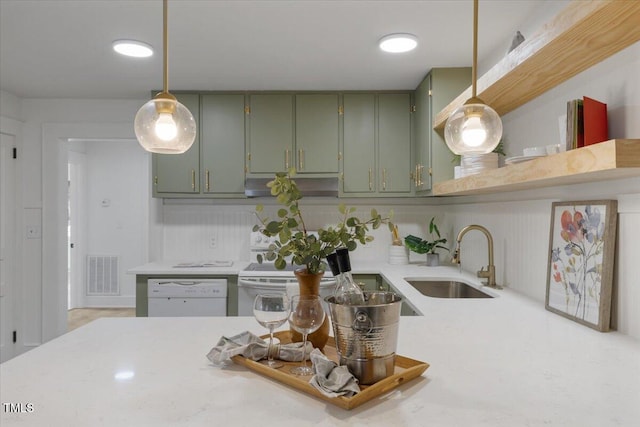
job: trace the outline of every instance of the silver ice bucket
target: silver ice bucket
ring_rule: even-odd
[[[393,375],[394,371],[399,321],[402,301],[401,297],[392,292],[365,292],[365,305],[346,305],[336,304],[333,296],[324,298],[329,307],[337,351],[340,358],[340,365],[346,365],[350,372],[364,385],[372,384],[386,377]]]

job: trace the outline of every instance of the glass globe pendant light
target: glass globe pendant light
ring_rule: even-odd
[[[168,0],[163,0],[163,91],[141,107],[135,116],[134,125],[135,134],[139,143],[146,151],[165,154],[178,154],[186,152],[193,144],[196,134],[196,122],[190,111],[175,98],[168,90],[168,33],[167,29],[168,15]]]
[[[464,105],[456,109],[447,120],[444,131],[445,141],[450,150],[456,154],[484,154],[492,152],[498,145],[502,136],[502,123],[498,113],[476,96],[477,66],[477,43],[478,21],[478,0],[474,0],[473,47],[472,80],[472,97],[466,101]]]

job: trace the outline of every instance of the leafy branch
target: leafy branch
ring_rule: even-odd
[[[274,179],[267,184],[272,194],[281,205],[285,206],[277,210],[277,219],[271,219],[261,215],[264,210],[262,205],[256,205],[256,214],[260,223],[252,229],[270,237],[277,236],[278,240],[269,247],[264,259],[258,255],[258,262],[273,261],[276,269],[285,269],[287,262],[287,258],[291,256],[291,263],[297,265],[304,265],[309,273],[315,274],[323,271],[326,267],[324,260],[326,256],[334,252],[337,248],[344,247],[351,251],[355,250],[359,244],[363,245],[374,240],[373,236],[368,234],[370,229],[377,229],[383,224],[388,224],[390,230],[393,230],[392,217],[392,210],[386,218],[379,214],[376,209],[371,209],[369,219],[363,220],[354,215],[356,208],[340,204],[337,209],[341,215],[338,225],[317,229],[317,236],[307,230],[299,204],[302,195],[295,182],[291,177],[296,171],[292,170],[287,173],[277,173]]]

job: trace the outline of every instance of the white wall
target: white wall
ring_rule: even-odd
[[[122,306],[135,307],[135,277],[125,273],[129,269],[147,261],[147,228],[149,189],[149,156],[134,139],[127,141],[87,141],[85,144],[88,197],[87,204],[87,246],[86,251],[88,255],[114,255],[119,257],[119,272],[120,296],[86,296],[85,301],[87,307],[115,307]]]
[[[2,93],[3,112],[6,104],[10,104],[8,110],[18,112],[23,121],[21,143],[19,147],[19,187],[17,191],[21,201],[18,207],[19,229],[32,224],[42,226],[42,239],[31,239],[20,242],[22,250],[21,263],[18,267],[25,304],[22,308],[23,332],[20,337],[25,349],[34,347],[66,331],[66,249],[66,145],[69,139],[135,140],[132,121],[138,108],[147,100],[108,100],[32,99],[18,100]],[[158,201],[147,199],[148,217],[152,219],[158,217],[154,207],[158,205]],[[151,229],[157,226],[151,219],[148,224]],[[148,175],[143,181],[150,186]]]
[[[543,310],[546,285],[546,273],[548,257],[548,238],[552,201],[617,199],[619,204],[618,239],[615,286],[617,292],[616,311],[612,323],[621,332],[640,339],[640,289],[637,285],[640,269],[637,261],[640,250],[640,178],[577,185],[525,192],[502,197],[528,201],[481,203],[482,197],[471,198],[475,202],[447,207],[457,229],[469,223],[479,223],[489,227],[496,242],[496,261],[499,281],[540,302]],[[503,117],[507,155],[521,155],[522,148],[559,143],[558,116],[565,113],[567,100],[589,96],[608,104],[609,132],[611,138],[640,138],[640,42],[626,49]],[[469,235],[463,244],[471,249],[464,249],[465,270],[474,271],[486,263],[483,237]]]

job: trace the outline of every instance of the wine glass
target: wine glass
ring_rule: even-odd
[[[317,295],[297,295],[292,297],[291,302],[291,311],[289,317],[289,323],[294,330],[302,334],[303,338],[303,354],[301,366],[291,369],[291,373],[295,375],[311,375],[314,373],[312,368],[307,366],[306,361],[306,346],[308,334],[318,330],[324,321],[325,314],[320,297]]]
[[[290,302],[286,293],[271,293],[267,294],[258,294],[254,301],[253,310],[254,316],[261,325],[269,329],[270,336],[269,345],[267,353],[267,360],[263,363],[272,368],[278,368],[285,365],[281,362],[274,360],[272,349],[274,337],[273,336],[273,330],[286,322],[288,318],[290,310]]]

